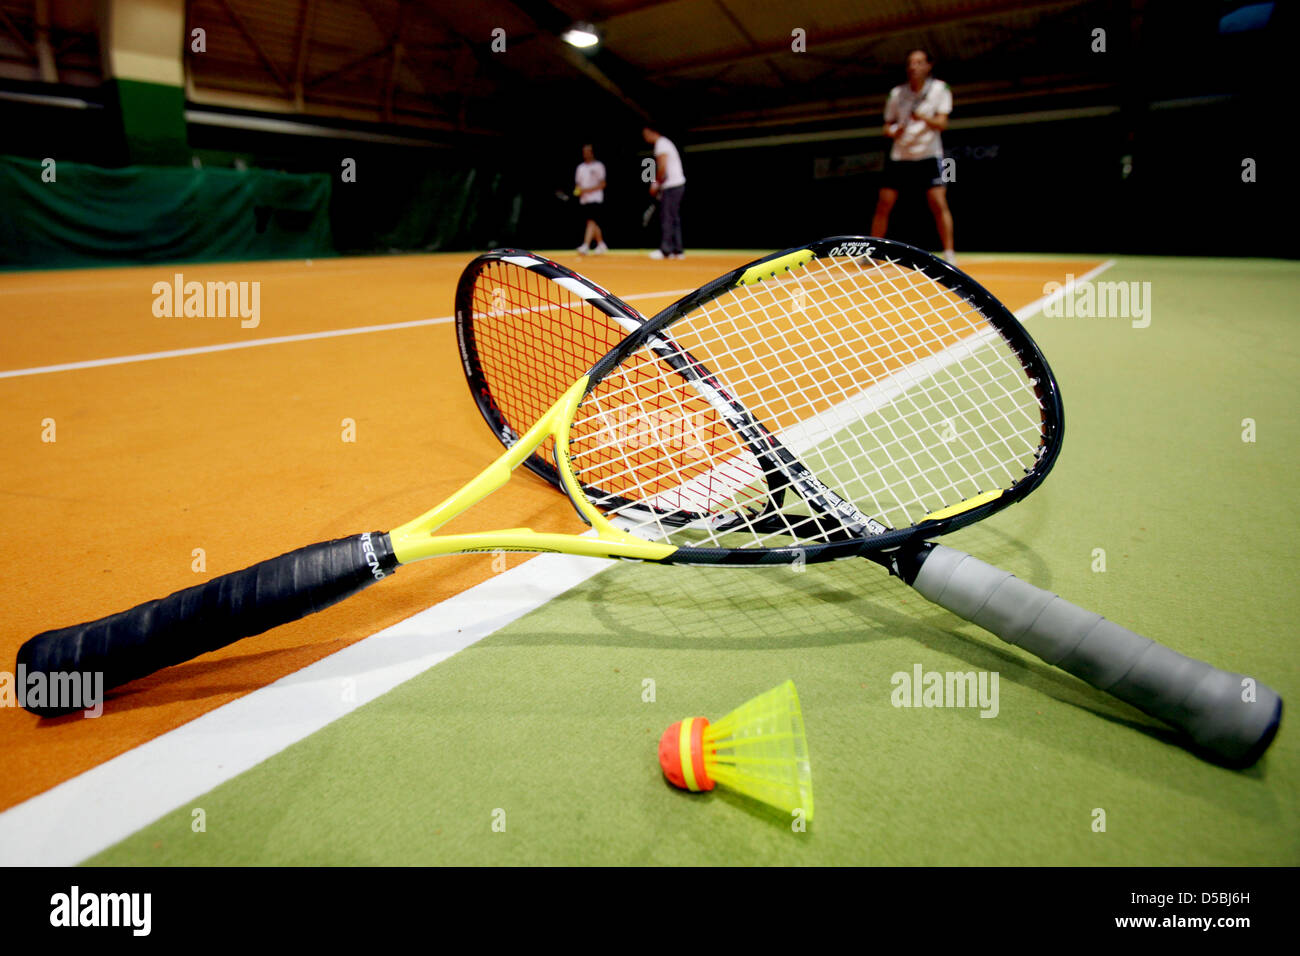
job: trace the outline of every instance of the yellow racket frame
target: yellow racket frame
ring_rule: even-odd
[[[678,551],[677,546],[647,541],[617,528],[587,500],[574,474],[567,453],[570,427],[578,406],[586,392],[588,376],[583,376],[510,448],[470,482],[429,511],[389,532],[395,557],[401,565],[431,557],[463,553],[504,551],[565,553],[586,556],[661,561]],[[589,522],[596,536],[536,532],[527,527],[454,535],[436,535],[437,530],[510,481],[513,471],[525,461],[548,436],[554,436],[559,471],[565,488],[575,507]]]
[[[528,552],[554,552],[606,558],[627,558],[652,561],[664,561],[680,549],[676,546],[647,541],[619,529],[591,504],[572,470],[567,451],[571,423],[586,392],[589,376],[583,376],[508,450],[460,490],[424,514],[390,532],[391,545],[399,563],[405,564],[431,557],[463,553],[507,551]],[[514,471],[550,436],[554,436],[557,465],[563,485],[574,505],[595,532],[594,536],[536,532],[527,527],[454,535],[437,535],[436,531],[508,482]],[[815,258],[813,249],[801,249],[751,267],[742,274],[736,285],[754,284],[775,277]],[[947,517],[973,509],[1002,495],[1001,490],[987,492],[925,516],[927,520]]]

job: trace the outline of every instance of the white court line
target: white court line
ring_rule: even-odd
[[[1104,261],[1098,266],[1073,280],[1073,287],[1063,286],[1055,292],[1041,297],[1033,302],[1013,312],[1016,318],[1022,322],[1038,314],[1049,304],[1062,298],[1080,284],[1090,281],[1108,270],[1116,264],[1117,260],[1112,258]]]
[[[548,554],[539,556],[287,676],[132,749],[0,814],[0,866],[72,866],[103,850],[437,664],[614,564],[604,559]],[[346,680],[356,681],[354,700],[343,700]]]
[[[411,321],[322,331],[170,350],[72,362],[46,366],[0,371],[0,379],[11,378],[148,361],[287,343],[443,324],[453,321],[453,315]],[[632,301],[685,295],[694,289],[682,289],[636,294],[624,297],[624,301]]]
[[[33,865],[62,866],[81,862],[331,723],[613,565],[604,560],[545,553],[521,565],[87,771],[0,814],[0,866]],[[1065,289],[1040,299],[1014,312],[1021,321],[1038,314],[1046,304],[1065,294]],[[356,680],[355,701],[342,700],[342,681]],[[1116,264],[1112,258],[1075,281],[1088,281]]]
[[[10,378],[149,361],[271,345],[431,325],[445,324],[453,320],[452,316],[440,317],[397,323],[298,334],[154,352],[104,358],[22,369],[0,371],[0,378]]]
[[[338,259],[320,259],[321,267],[307,266],[294,270],[287,267],[303,260],[267,260],[246,262],[168,263],[151,266],[130,265],[122,266],[92,266],[84,268],[96,273],[73,282],[65,273],[58,284],[47,286],[16,283],[3,284],[5,279],[33,274],[29,272],[0,272],[0,296],[57,295],[82,295],[89,290],[99,293],[109,290],[140,289],[142,282],[150,286],[159,271],[175,274],[189,268],[200,268],[203,272],[222,270],[227,274],[248,275],[254,268],[271,267],[273,281],[304,279],[318,282],[326,273],[330,277],[346,275],[374,274],[377,270],[390,268],[404,257],[379,258],[368,266],[334,266]],[[137,275],[131,279],[130,272]]]

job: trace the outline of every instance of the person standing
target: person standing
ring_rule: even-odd
[[[577,166],[575,173],[575,192],[579,197],[579,208],[585,220],[585,231],[582,243],[576,250],[579,254],[601,254],[608,251],[599,222],[603,208],[604,190],[606,186],[606,172],[604,164],[595,160],[593,146],[586,143],[582,148],[583,162]],[[593,249],[591,244],[593,240],[597,243]]]
[[[643,139],[652,146],[656,165],[655,179],[650,185],[651,196],[657,196],[660,204],[661,234],[660,247],[650,253],[650,257],[656,259],[684,259],[681,218],[681,207],[686,180],[680,155],[674,143],[649,126],[644,126]]]
[[[943,246],[945,259],[955,265],[953,220],[947,201],[942,167],[943,149],[940,134],[946,129],[953,104],[951,91],[947,84],[932,77],[932,63],[927,50],[915,49],[909,53],[906,66],[908,82],[892,88],[885,107],[885,134],[894,141],[886,164],[873,221],[872,234],[881,237],[886,235],[890,214],[902,190],[924,190]]]

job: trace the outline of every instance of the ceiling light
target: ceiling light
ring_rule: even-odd
[[[564,41],[577,48],[591,48],[599,44],[600,39],[594,26],[589,23],[576,23],[561,36]]]

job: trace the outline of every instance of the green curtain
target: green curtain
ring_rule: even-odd
[[[340,252],[391,251],[439,251],[455,249],[481,249],[516,241],[522,202],[516,182],[500,170],[482,169],[463,163],[445,166],[390,160],[380,167],[382,173],[376,174],[377,159],[360,163],[358,182],[336,184],[332,199],[335,243]]]
[[[326,173],[295,174],[259,169],[240,170],[184,167],[132,167],[112,169],[70,162],[57,162],[52,183],[44,180],[45,169],[39,161],[0,156],[0,264],[24,268],[171,261],[204,261],[318,257],[334,253],[330,222],[331,179]]]

